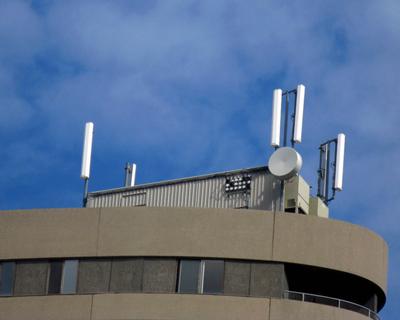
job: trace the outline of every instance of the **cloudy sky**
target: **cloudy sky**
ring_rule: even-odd
[[[292,89],[299,83],[307,85],[303,142],[298,148],[305,162],[302,174],[315,188],[319,144],[341,132],[347,133],[347,142],[344,190],[331,205],[331,217],[363,225],[379,233],[388,241],[390,249],[389,301],[381,314],[386,319],[395,319],[400,312],[399,258],[400,238],[398,223],[400,192],[400,142],[398,138],[400,117],[400,4],[399,0],[271,1],[176,0],[110,1],[0,0],[0,209],[59,207],[80,207],[83,184],[79,178],[83,129],[86,120],[96,123],[90,189],[97,190],[121,186],[123,181],[123,167],[127,160],[138,164],[137,182],[141,183],[254,166],[264,165],[272,151],[269,146],[272,90],[277,87]]]

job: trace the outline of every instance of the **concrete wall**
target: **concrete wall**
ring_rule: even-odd
[[[311,303],[286,300],[263,298],[248,298],[223,296],[159,294],[102,294],[98,295],[57,296],[39,297],[22,297],[0,299],[0,319],[15,320],[27,319],[32,320],[137,320],[141,319],[162,320],[169,320],[173,319],[180,320],[241,320],[245,319],[258,320],[350,320],[364,320],[371,319],[366,316],[350,311],[328,306]]]
[[[97,247],[99,219],[99,210],[95,209],[62,209],[41,210],[5,211],[0,211],[0,259],[9,259],[47,257],[70,257],[91,256],[95,255]]]
[[[225,261],[224,288],[224,293],[227,295],[250,296],[250,283],[251,265],[250,263],[233,261]]]
[[[146,259],[144,262],[143,287],[143,292],[165,292],[174,293],[176,285],[176,279],[178,264],[176,259]]]
[[[135,259],[135,258],[126,259],[123,258],[119,259],[113,259],[112,266],[111,278],[110,283],[110,292],[138,292],[142,291],[143,265],[143,259],[139,258]]]
[[[88,259],[88,260],[79,261],[77,292],[80,293],[100,293],[109,291],[109,287],[111,272],[111,260],[107,259]]]
[[[377,284],[382,290],[386,292],[387,258],[387,247],[383,239],[367,229],[347,223],[314,217],[252,210],[170,208],[103,208],[99,209],[67,209],[0,212],[0,260],[11,259],[66,257],[139,256],[200,257],[273,261],[297,263],[333,269],[350,273],[363,277]]]
[[[47,290],[48,267],[48,263],[38,262],[24,262],[17,264],[16,269],[14,291],[14,295],[45,295]]]
[[[252,263],[251,268],[250,291],[250,296],[269,297],[276,297],[281,298],[283,290],[288,290],[288,286],[286,278],[283,264],[272,264],[256,263]]]

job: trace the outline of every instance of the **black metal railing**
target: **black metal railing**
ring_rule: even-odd
[[[360,313],[374,320],[380,320],[380,319],[377,313],[366,307],[352,302],[336,298],[324,296],[320,295],[294,291],[290,291],[286,290],[283,294],[283,298],[286,299],[302,301],[322,304],[336,307]]]

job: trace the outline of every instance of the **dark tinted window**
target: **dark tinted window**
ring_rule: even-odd
[[[69,294],[76,293],[77,280],[78,266],[78,260],[66,260],[64,263],[63,273],[62,280],[61,293],[65,294]]]
[[[220,260],[204,260],[204,270],[203,289],[203,293],[218,294],[223,293],[224,271],[224,261]]]
[[[12,295],[13,291],[14,280],[15,268],[15,263],[13,262],[3,262],[0,266],[0,295]]]
[[[56,294],[60,293],[62,275],[63,263],[62,261],[52,261],[54,262],[50,262],[50,270],[48,288],[48,293],[51,294]]]
[[[199,274],[200,264],[200,260],[181,260],[180,265],[179,284],[178,288],[178,292],[183,293],[197,293],[198,291]]]

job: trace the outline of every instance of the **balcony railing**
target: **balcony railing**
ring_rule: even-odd
[[[377,313],[373,311],[368,308],[349,301],[320,295],[306,293],[293,291],[284,291],[283,298],[293,300],[317,303],[337,307],[343,309],[354,311],[369,317],[370,318],[376,320],[380,320],[380,319]]]

